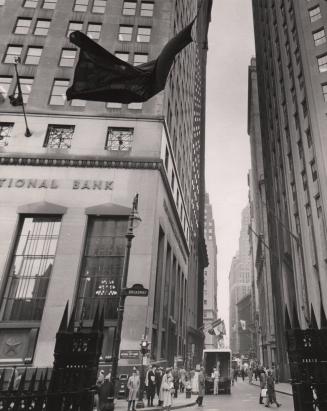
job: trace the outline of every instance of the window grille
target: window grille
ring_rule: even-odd
[[[125,247],[125,236],[127,229],[127,217],[123,219],[110,217],[91,217],[88,224],[86,243],[82,265],[77,300],[77,317],[82,317],[86,320],[90,320],[94,318],[96,309],[99,304],[104,307],[106,320],[112,320],[117,319],[117,312],[124,259]]]
[[[111,151],[127,151],[131,150],[132,146],[134,128],[119,128],[109,127],[108,129],[106,142],[105,149]]]
[[[53,148],[57,148],[68,149],[71,147],[71,143],[75,127],[74,125],[48,125],[46,137],[44,143],[43,147]]]
[[[28,34],[32,19],[18,18],[16,24],[14,31],[15,34]]]
[[[38,19],[34,30],[34,35],[45,36],[47,35],[49,30],[50,24],[50,20],[46,20]]]
[[[55,256],[61,221],[61,217],[52,217],[36,216],[34,217],[25,217],[21,221],[14,254],[7,280],[5,294],[2,305],[3,321],[40,321],[42,317],[47,291]]]
[[[11,135],[14,124],[15,123],[0,122],[0,147],[7,146]]]

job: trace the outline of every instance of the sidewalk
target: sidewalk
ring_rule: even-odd
[[[276,384],[275,382],[275,391],[278,393],[280,393],[288,395],[293,396],[292,387],[290,383],[280,383]],[[253,380],[252,385],[255,385],[260,387],[260,382],[255,380]]]
[[[173,398],[173,403],[171,408],[172,410],[177,409],[188,407],[196,405],[196,401],[197,395],[192,395],[191,398],[186,399],[186,394],[184,393],[179,393],[177,398]],[[127,411],[127,400],[123,400],[119,399],[120,400],[115,400],[115,410],[123,411]],[[145,407],[144,408],[145,411],[162,410],[162,406],[157,406],[158,401],[156,396],[154,404],[155,403],[156,405],[152,407],[147,407],[147,401],[145,398],[144,403]]]

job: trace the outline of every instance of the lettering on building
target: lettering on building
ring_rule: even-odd
[[[38,189],[51,189],[66,188],[70,188],[74,190],[93,191],[102,190],[104,191],[109,190],[113,190],[114,181],[94,180],[80,180],[78,179],[70,181],[64,180],[63,181],[54,179],[32,179],[24,178],[20,179],[8,178],[0,178],[0,188],[11,188]]]

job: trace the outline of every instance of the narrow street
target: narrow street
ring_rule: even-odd
[[[259,404],[259,386],[251,385],[246,381],[244,382],[239,380],[232,388],[232,394],[228,395],[222,394],[217,397],[210,395],[204,397],[202,410],[209,411],[229,411],[227,410],[236,411],[242,410],[251,411],[262,411],[266,409],[264,406]],[[289,395],[277,393],[277,401],[283,405],[279,408],[283,411],[294,411],[293,398]],[[270,409],[277,409],[276,405],[271,405]],[[200,408],[196,406],[193,409]]]

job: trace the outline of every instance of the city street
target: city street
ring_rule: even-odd
[[[244,382],[239,380],[232,388],[232,394],[230,395],[220,394],[218,398],[212,395],[205,396],[203,402],[203,409],[206,411],[225,411],[229,410],[234,411],[244,410],[249,411],[261,411],[266,409],[264,406],[259,404],[259,386],[251,385],[246,381]],[[281,410],[290,411],[294,410],[292,397],[289,395],[277,393],[277,401],[282,404]],[[277,409],[276,405],[271,405],[270,409]],[[196,406],[192,408],[200,408]]]

